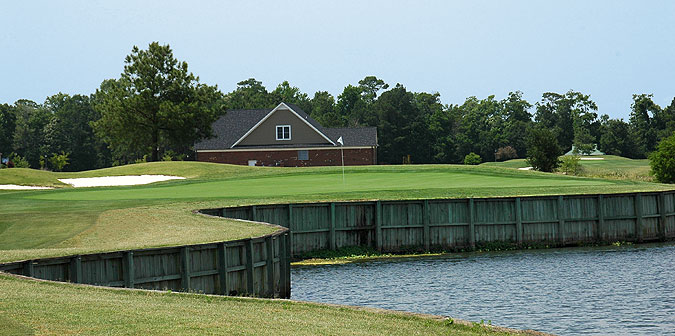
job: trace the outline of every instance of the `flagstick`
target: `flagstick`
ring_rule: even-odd
[[[341,149],[342,167],[342,172],[343,188],[345,184],[345,176],[344,161],[343,148],[341,145]]]

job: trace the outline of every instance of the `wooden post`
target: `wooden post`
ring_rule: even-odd
[[[330,218],[329,239],[329,246],[330,250],[335,250],[336,248],[336,244],[335,223],[336,219],[335,208],[335,203],[331,202],[330,205]]]
[[[267,285],[268,288],[267,293],[267,297],[273,298],[275,290],[274,271],[274,249],[272,237],[269,236],[265,238],[266,254]]]
[[[33,260],[28,260],[24,262],[23,269],[23,275],[29,277],[33,277],[34,275],[34,265]]]
[[[642,194],[636,194],[634,199],[635,201],[636,224],[635,229],[635,235],[638,242],[642,242],[643,238],[643,213]]]
[[[599,242],[603,240],[604,217],[604,196],[602,195],[598,195],[597,206],[598,219],[596,231],[596,242]]]
[[[189,247],[186,246],[181,248],[181,286],[184,291],[189,291],[190,287],[190,254]]]
[[[665,241],[666,239],[666,211],[665,194],[666,193],[663,192],[659,193],[659,205],[658,205],[660,217],[658,227],[659,237],[661,241]]]
[[[71,267],[70,282],[77,283],[82,283],[82,273],[81,256],[78,255],[71,258]]]
[[[379,251],[383,250],[382,249],[383,238],[382,235],[382,208],[381,203],[380,201],[376,201],[375,206],[375,237],[376,243],[375,241],[376,249]]]
[[[257,209],[256,205],[252,205],[251,208],[252,217],[252,221],[258,221],[257,210]]]
[[[476,248],[475,247],[475,234],[474,213],[474,199],[470,197],[468,205],[469,216],[469,244],[472,249]]]
[[[222,242],[218,244],[217,251],[218,267],[220,287],[220,295],[229,295],[228,273],[227,264],[227,251],[225,243]]]
[[[292,245],[293,239],[293,230],[294,228],[292,227],[293,221],[293,206],[292,204],[288,204],[288,223],[289,235],[289,239]],[[287,248],[291,248],[291,256],[292,254],[292,246],[288,246]]]
[[[516,197],[515,201],[516,223],[516,236],[517,244],[520,245],[523,243],[523,236],[522,215],[521,199],[520,197]]]
[[[292,256],[291,244],[290,235],[286,235],[285,237],[286,241],[286,254],[285,271],[286,269],[285,276],[286,287],[285,290],[286,294],[285,298],[290,298],[291,292],[291,275],[290,264]]]
[[[134,288],[135,284],[134,261],[133,257],[134,253],[133,251],[129,251],[124,253],[123,262],[123,275],[126,288]]]
[[[254,294],[254,280],[253,278],[254,274],[254,270],[253,243],[252,239],[248,239],[245,244],[246,264],[246,282],[247,294],[253,296]]]
[[[564,200],[562,195],[558,196],[558,221],[557,234],[559,243],[564,245],[565,241],[564,228]]]
[[[429,251],[430,249],[430,230],[429,223],[430,225],[429,207],[428,200],[424,200],[423,203],[423,227],[424,247],[425,251]]]
[[[279,248],[279,298],[289,298],[288,294],[286,291],[287,287],[286,280],[286,271],[289,266],[289,261],[286,249],[286,233],[278,236],[277,237]]]

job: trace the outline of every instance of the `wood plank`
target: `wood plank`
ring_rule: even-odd
[[[468,235],[469,239],[469,245],[472,249],[475,248],[475,236],[474,215],[474,207],[475,207],[473,198],[468,199],[469,229]]]
[[[595,238],[596,242],[600,242],[604,239],[604,235],[603,232],[605,224],[604,211],[604,196],[602,195],[598,195],[597,205],[597,209],[598,217],[596,230],[595,234]]]
[[[425,251],[429,251],[430,249],[430,240],[431,242],[429,223],[430,223],[429,204],[428,200],[424,200],[423,205],[423,214],[422,212],[423,220],[423,231],[424,247]]]
[[[271,236],[268,236],[265,243],[266,247],[266,258],[267,288],[267,292],[266,297],[273,297],[275,289],[274,272],[274,251],[273,240]]]
[[[557,233],[558,241],[560,244],[564,244],[565,242],[564,225],[565,221],[564,217],[564,200],[562,195],[558,197],[557,209],[558,215],[558,220]]]
[[[219,294],[224,295],[229,295],[228,276],[227,253],[227,248],[225,243],[219,243],[217,250],[218,267],[219,281]]]
[[[191,287],[190,286],[190,276],[191,278],[190,269],[190,251],[188,246],[186,246],[181,248],[181,286],[184,291],[189,291]]]
[[[124,254],[123,263],[123,270],[124,286],[128,288],[134,288],[135,284],[134,263],[134,251],[129,251]]]
[[[375,237],[376,241],[375,242],[375,246],[378,251],[382,251],[382,244],[383,240],[382,233],[382,205],[380,201],[376,201],[375,204]]]
[[[635,230],[635,236],[638,242],[643,242],[643,226],[644,228],[643,219],[643,214],[642,195],[638,193],[634,196],[635,204],[636,221]]]
[[[659,205],[658,203],[659,214],[659,218],[658,229],[659,239],[662,241],[666,241],[666,209],[665,194],[666,193],[662,192],[658,194]]]
[[[254,295],[254,265],[253,244],[253,240],[248,240],[245,250],[246,260],[246,290],[248,295]]]
[[[34,271],[34,264],[33,260],[28,260],[24,262],[23,273],[24,276],[33,277],[34,277],[35,272]]]
[[[515,201],[516,223],[516,241],[519,246],[523,243],[523,234],[522,215],[522,211],[521,198],[516,196]]]
[[[335,250],[336,248],[336,239],[335,228],[336,222],[335,224],[336,219],[335,208],[335,203],[331,201],[330,205],[330,209],[329,232],[329,243],[328,245],[330,250]]]
[[[82,260],[81,256],[78,255],[71,258],[71,267],[70,282],[77,283],[82,283]]]

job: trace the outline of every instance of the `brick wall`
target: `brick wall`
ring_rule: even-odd
[[[308,150],[308,160],[298,160],[298,150],[274,151],[245,151],[223,152],[197,152],[196,161],[244,165],[248,165],[248,160],[257,160],[256,165],[273,166],[285,166],[289,167],[302,166],[337,166],[341,165],[341,158],[340,149],[329,149],[325,150]],[[376,164],[376,149],[372,148],[366,149],[344,149],[344,165],[372,165]]]

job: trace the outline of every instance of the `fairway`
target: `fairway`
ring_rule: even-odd
[[[379,173],[375,172],[350,172],[345,176],[344,183],[341,174],[332,172],[321,174],[296,174],[280,176],[245,178],[196,183],[173,184],[162,186],[143,186],[131,188],[119,188],[104,190],[53,191],[46,193],[41,193],[29,197],[34,199],[57,200],[116,200],[147,199],[188,199],[211,198],[256,198],[318,194],[351,193],[379,191],[399,191],[427,189],[454,189],[487,188],[495,190],[495,195],[500,194],[497,190],[501,188],[556,187],[598,187],[597,191],[601,192],[601,187],[611,185],[611,181],[565,178],[555,178],[538,174],[490,175],[480,172],[473,173],[448,170],[441,172],[413,172],[407,171]]]

